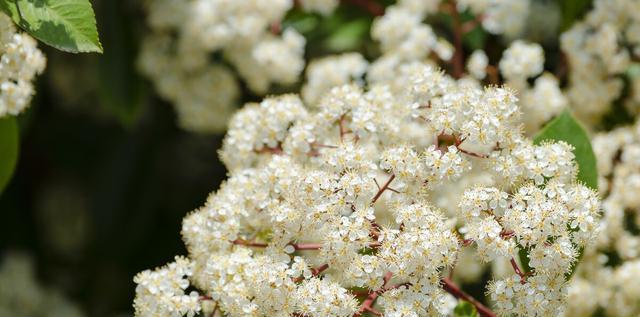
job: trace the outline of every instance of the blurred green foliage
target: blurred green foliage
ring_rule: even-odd
[[[478,315],[476,308],[470,303],[466,301],[460,301],[456,307],[454,309],[454,317],[477,317]]]
[[[18,155],[19,141],[19,134],[15,118],[11,117],[4,118],[0,118],[0,195],[1,195],[5,187],[9,182],[13,174]]]
[[[564,31],[568,29],[587,12],[591,5],[593,0],[556,0],[561,9],[562,20],[561,23],[561,31]]]

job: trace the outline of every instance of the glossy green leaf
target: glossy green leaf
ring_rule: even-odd
[[[13,117],[7,117],[3,118],[0,118],[0,194],[9,182],[13,174],[17,162],[19,142],[18,137],[19,133],[15,118]]]
[[[72,53],[85,52],[102,52],[102,47],[99,40],[94,12],[89,0],[0,0],[0,8],[12,18],[14,22],[34,37],[43,42],[55,48]]]
[[[466,301],[460,301],[454,309],[454,317],[476,317],[478,316],[476,308],[470,303]]]
[[[571,144],[574,148],[573,152],[579,169],[578,178],[583,184],[593,189],[597,189],[598,181],[596,158],[593,151],[589,137],[586,131],[582,126],[571,114],[567,109],[546,125],[534,138],[534,143],[539,144],[544,141],[563,141]]]

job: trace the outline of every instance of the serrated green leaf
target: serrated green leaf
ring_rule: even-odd
[[[85,52],[102,52],[102,47],[98,35],[95,17],[91,4],[88,0],[0,0],[0,8],[11,17],[15,23],[35,38],[55,48],[72,53]]]
[[[7,117],[5,118],[0,118],[0,193],[2,193],[4,189],[9,182],[13,174],[16,165],[18,154],[18,148],[19,144],[18,139],[19,134],[17,125],[14,117]]]
[[[578,179],[585,185],[593,189],[597,189],[598,185],[598,179],[596,162],[596,158],[593,151],[589,137],[586,131],[582,126],[571,114],[567,109],[546,125],[534,138],[534,143],[539,144],[545,140],[554,141],[562,141],[566,142],[574,147],[574,155],[579,168]]]
[[[475,307],[470,303],[466,301],[460,301],[454,309],[454,316],[457,317],[477,317],[477,311]]]

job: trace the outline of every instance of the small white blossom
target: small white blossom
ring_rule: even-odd
[[[28,35],[17,31],[11,19],[3,13],[0,13],[0,118],[10,115],[14,116],[20,114],[29,104],[35,92],[32,82],[36,76],[43,72],[46,64],[46,60],[43,53],[37,47],[37,42]]]

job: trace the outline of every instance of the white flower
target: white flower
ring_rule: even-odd
[[[134,282],[139,285],[136,288],[136,296],[134,303],[136,316],[187,316],[191,317],[200,311],[201,307],[198,298],[199,296],[195,291],[186,296],[185,291],[189,287],[189,282],[186,278],[192,274],[192,264],[186,259],[182,257],[176,257],[175,262],[171,263],[164,267],[153,271],[148,270],[140,273],[134,278]]]
[[[291,27],[280,31],[280,24],[295,2],[291,0],[253,0],[241,1],[219,0],[196,0],[184,2],[172,0],[156,0],[147,2],[148,22],[152,32],[144,39],[138,62],[141,72],[151,79],[161,96],[176,105],[180,127],[188,130],[207,133],[224,131],[227,122],[238,101],[241,87],[235,74],[256,94],[265,94],[273,84],[290,85],[297,83],[305,66],[304,52],[306,40]],[[305,8],[327,14],[333,10],[337,1],[305,1],[301,4]]]
[[[500,70],[504,77],[509,81],[521,81],[539,74],[543,71],[544,61],[544,51],[540,45],[533,43],[529,44],[523,41],[519,40],[512,43],[508,49],[504,51],[501,59],[499,65]]]
[[[481,50],[475,50],[470,56],[467,62],[467,68],[471,75],[480,80],[484,79],[486,75],[486,69],[488,65],[488,58],[485,53]]]
[[[37,47],[37,42],[27,34],[17,32],[16,28],[10,18],[3,13],[0,13],[0,118],[10,115],[14,116],[20,114],[29,104],[35,92],[32,82],[37,75],[41,74],[44,70],[46,62],[44,55]]]

